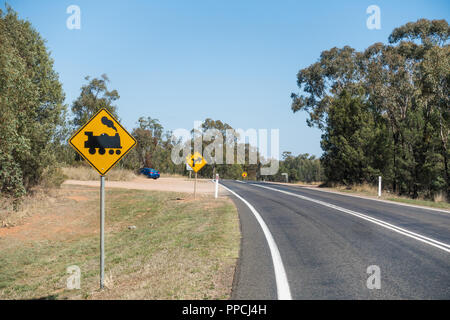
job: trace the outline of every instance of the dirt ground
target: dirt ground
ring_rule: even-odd
[[[67,187],[72,186],[76,188],[64,189],[56,192],[53,196],[45,199],[48,205],[42,207],[39,201],[30,206],[20,219],[6,220],[7,224],[13,228],[0,228],[0,238],[7,237],[19,239],[29,239],[33,240],[44,239],[53,239],[56,235],[60,236],[64,234],[66,238],[76,237],[96,231],[94,227],[96,220],[85,206],[92,189],[85,187],[99,187],[99,181],[66,180],[63,184]],[[105,181],[106,188],[114,188],[144,190],[164,191],[181,192],[193,195],[194,185],[194,180],[182,178],[160,178],[156,180],[138,177],[130,181]],[[210,196],[214,194],[214,183],[207,179],[197,179],[197,195],[202,196]],[[65,230],[67,220],[73,220],[83,224],[83,228],[73,228],[70,230]],[[219,186],[219,196],[226,196],[229,192]],[[68,211],[67,203],[64,199],[72,200],[73,205]],[[38,234],[29,230],[43,230]],[[83,230],[80,234],[73,230]],[[50,205],[52,210],[47,210]],[[93,206],[98,205],[95,202]],[[60,218],[64,215],[64,219]]]
[[[127,189],[146,190],[167,191],[178,192],[193,193],[194,189],[194,179],[180,178],[162,177],[156,180],[141,177],[137,177],[131,181],[105,181],[105,188],[120,188]],[[210,179],[198,179],[196,192],[199,194],[214,194],[215,189],[214,184]],[[90,186],[95,187],[99,186],[99,181],[90,181],[66,180],[63,184]],[[229,192],[219,186],[220,195],[225,195]]]
[[[37,201],[30,206],[26,208],[25,212],[20,219],[14,219],[8,228],[0,228],[0,239],[5,240],[11,239],[23,241],[56,240],[64,240],[75,239],[98,231],[96,226],[98,218],[91,212],[95,207],[95,203],[90,203],[88,196],[92,193],[92,189],[81,186],[72,186],[70,189],[67,187],[54,192],[52,197],[48,197],[41,201]]]
[[[98,291],[99,196],[98,181],[73,181],[65,184],[51,194],[30,200],[24,208],[20,219],[16,219],[6,227],[0,227],[0,299],[27,299],[31,298],[60,299],[229,299],[234,271],[239,250],[239,222],[236,209],[223,189],[218,200],[213,198],[214,184],[209,180],[197,180],[198,196],[193,199],[193,182],[179,178],[163,178],[157,181],[139,178],[128,182],[107,182],[106,223],[106,291]],[[66,290],[66,281],[68,277],[66,268],[71,265],[78,265],[82,271],[82,288],[78,290]],[[155,190],[170,191],[175,192],[159,192]]]

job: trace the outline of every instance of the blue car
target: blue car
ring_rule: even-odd
[[[154,169],[150,168],[141,168],[140,171],[141,174],[145,175],[149,178],[158,179],[160,176],[160,172]]]

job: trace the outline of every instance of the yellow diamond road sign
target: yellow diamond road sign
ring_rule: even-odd
[[[194,172],[198,172],[201,168],[207,164],[206,160],[203,157],[199,152],[195,152],[194,154],[187,157],[186,156],[186,161],[188,165],[192,168]]]
[[[247,177],[247,172],[243,172],[242,175],[242,177],[245,177],[243,178]]]
[[[136,141],[120,124],[106,109],[103,108],[95,115],[81,128],[70,138],[69,143],[88,163],[98,171],[100,175],[104,175],[117,163],[136,145]]]

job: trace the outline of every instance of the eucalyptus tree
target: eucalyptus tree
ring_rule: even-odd
[[[42,37],[32,26],[30,22],[20,19],[17,14],[8,5],[6,13],[0,10],[0,193],[19,197],[24,194],[34,186],[41,182],[45,171],[51,171],[55,163],[55,154],[51,143],[56,137],[57,130],[64,122],[64,94],[57,74],[53,68],[53,61]]]
[[[328,180],[343,183],[373,182],[376,174],[382,174],[387,182],[395,192],[417,197],[421,194],[431,199],[436,193],[445,191],[450,199],[449,164],[449,98],[448,85],[450,77],[448,36],[450,28],[445,20],[431,20],[422,19],[394,29],[390,36],[388,44],[375,43],[361,53],[347,46],[341,49],[335,48],[322,52],[317,62],[299,71],[297,75],[297,83],[301,92],[291,95],[293,100],[291,107],[294,112],[302,110],[309,113],[308,125],[320,128],[324,133],[322,137],[323,161]]]

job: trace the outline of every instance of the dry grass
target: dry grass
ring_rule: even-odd
[[[395,194],[390,193],[389,191],[383,190],[382,195],[380,199],[411,204],[415,205],[445,209],[450,209],[450,205],[447,200],[444,194],[439,194],[434,197],[434,201],[422,199],[422,198],[417,199],[413,199]],[[328,188],[324,188],[325,190],[329,190],[355,194],[360,195],[372,197],[378,197],[378,187],[368,184],[360,184],[349,186],[338,185]]]
[[[323,182],[318,181],[306,182],[305,182],[298,181],[294,183],[294,184],[303,185],[314,186],[318,186],[322,184]]]
[[[26,218],[31,216],[42,204],[42,202],[46,202],[53,203],[58,196],[59,192],[58,189],[50,189],[38,187],[18,201],[7,197],[0,197],[1,204],[0,205],[0,227],[11,227],[19,224]]]
[[[368,184],[354,184],[356,185],[347,186],[339,185],[334,187],[334,189],[336,189],[340,191],[348,192],[352,192],[362,194],[373,196],[377,196],[378,194],[378,188],[375,186]]]
[[[0,228],[0,250],[2,254],[0,261],[0,299],[21,299],[36,298],[59,299],[226,299],[230,297],[232,281],[239,248],[239,222],[236,209],[228,198],[215,199],[210,196],[202,196],[194,200],[191,195],[182,193],[115,189],[106,189],[106,290],[98,291],[99,253],[98,188],[64,185],[51,202],[42,199],[27,210],[34,213],[20,225],[10,228]],[[66,290],[67,275],[66,268],[72,265],[79,266],[82,274],[80,290]]]
[[[97,180],[99,179],[99,175],[93,168],[84,166],[77,167],[66,167],[62,168],[63,173],[67,176],[68,179],[75,180],[80,180],[84,181]],[[124,169],[118,168],[114,168],[109,171],[105,177],[106,180],[113,181],[128,181],[132,180],[136,178],[136,174],[131,170]]]
[[[448,201],[445,194],[442,192],[434,196],[434,202],[448,202]]]

